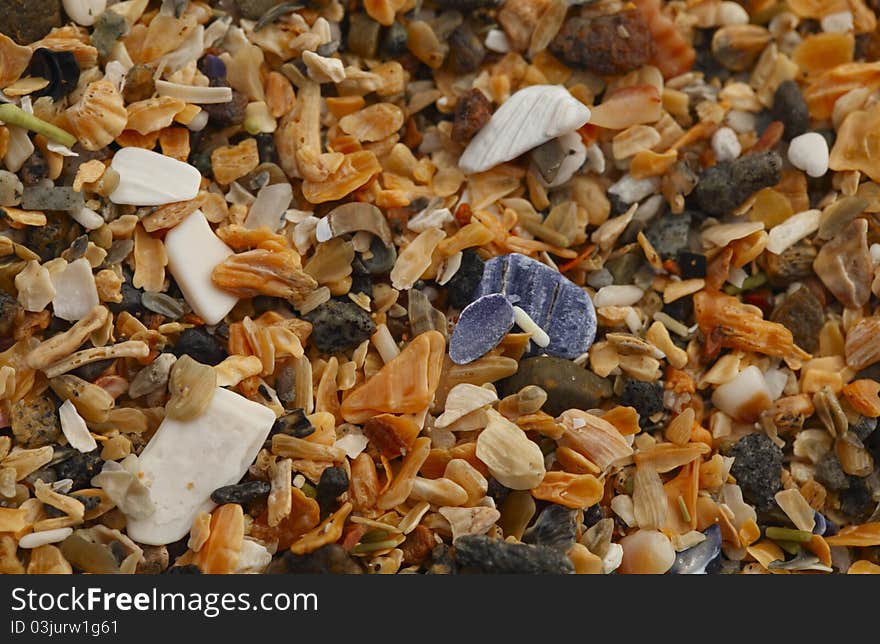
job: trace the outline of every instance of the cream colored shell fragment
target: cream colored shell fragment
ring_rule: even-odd
[[[541,483],[546,472],[543,455],[538,445],[530,440],[522,429],[509,421],[496,411],[489,409],[487,413],[489,417],[489,423],[479,435],[476,444],[476,457],[486,464],[491,474],[503,485],[515,490],[531,489]]]
[[[390,273],[392,284],[395,289],[404,290],[411,288],[412,286],[430,266],[432,253],[441,240],[445,238],[445,232],[438,228],[431,228],[419,234],[399,255],[395,264]]]
[[[82,319],[95,307],[99,305],[99,300],[92,270],[88,260],[83,257],[70,263],[62,270],[51,274],[55,294],[52,300],[54,315],[59,318],[70,321]]]
[[[70,446],[83,453],[88,453],[97,448],[96,441],[89,432],[85,422],[78,413],[70,400],[66,400],[59,408],[59,414],[62,431]]]
[[[24,309],[31,312],[40,312],[50,303],[55,296],[55,290],[48,270],[32,259],[15,277],[14,283],[18,293],[18,300]]]
[[[533,85],[520,90],[507,99],[486,124],[470,142],[459,160],[459,168],[468,174],[486,171],[499,164],[509,161],[530,150],[550,140],[577,130],[590,120],[590,110],[567,91],[564,87],[555,85]]]
[[[489,389],[466,383],[461,383],[454,386],[447,396],[444,413],[435,421],[435,428],[445,428],[474,411],[482,409],[492,404],[498,400],[497,395]]]
[[[107,0],[62,0],[63,7],[65,12],[73,21],[82,26],[90,26],[94,24],[97,18],[106,8]]]

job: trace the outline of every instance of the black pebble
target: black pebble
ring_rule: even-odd
[[[271,485],[267,481],[255,480],[232,485],[225,486],[218,488],[211,493],[211,500],[217,504],[234,503],[243,505],[258,498],[268,495],[271,489]]]
[[[626,379],[619,401],[620,406],[629,406],[635,408],[640,417],[640,423],[648,421],[648,417],[663,410],[663,386],[661,382],[644,382],[633,379]]]
[[[810,123],[810,117],[809,110],[801,90],[797,82],[793,80],[785,80],[780,84],[775,93],[771,112],[773,119],[782,122],[784,126],[783,138],[788,141],[808,131]]]
[[[721,216],[735,209],[754,193],[763,188],[775,185],[781,180],[782,158],[774,151],[749,154],[736,160],[719,163],[704,172],[694,191],[695,199],[701,210],[712,215]]]
[[[845,514],[857,521],[861,521],[865,519],[870,512],[873,511],[877,504],[865,479],[853,476],[848,476],[849,483],[848,488],[839,493],[840,510]]]
[[[113,358],[101,360],[83,365],[72,371],[71,373],[84,380],[93,381],[105,372],[108,368],[114,364],[116,360]]]
[[[255,136],[258,149],[260,163],[277,163],[278,160],[276,148],[273,135],[266,133],[260,133]]]
[[[407,49],[408,34],[406,28],[400,23],[395,21],[392,25],[385,29],[382,38],[380,47],[382,54],[386,57],[393,58],[401,55],[405,53]]]
[[[37,227],[28,227],[26,246],[39,255],[42,261],[47,261],[60,255],[78,235],[79,227],[73,221],[67,213],[57,214],[46,213],[47,221],[45,225]]]
[[[91,487],[91,479],[101,472],[104,462],[100,455],[100,450],[96,449],[87,453],[82,453],[78,451],[73,452],[70,457],[56,464],[54,470],[59,480],[67,478],[72,479],[73,483],[72,488],[74,490]]]
[[[511,543],[491,539],[484,535],[464,535],[455,541],[455,555],[458,565],[463,568],[471,568],[487,574],[569,574],[573,572],[573,564],[563,551],[551,547]]]
[[[375,324],[369,314],[351,301],[329,300],[303,317],[313,324],[312,341],[319,351],[332,354],[352,349],[371,336],[375,331]]]
[[[473,295],[482,278],[484,267],[484,262],[473,249],[463,250],[461,264],[459,269],[446,285],[449,303],[453,308],[462,309],[470,303]]]
[[[302,555],[296,555],[288,551],[272,561],[266,570],[266,574],[361,574],[363,570],[341,545],[334,543],[322,547],[308,554]]]
[[[488,481],[488,490],[487,495],[495,501],[496,507],[500,507],[509,494],[511,490],[499,482],[496,478],[490,477]]]
[[[753,504],[760,510],[768,510],[775,507],[774,495],[782,488],[781,477],[783,455],[782,451],[765,433],[755,432],[740,439],[731,449],[728,455],[736,458],[730,471],[742,490],[745,500]]]
[[[295,409],[276,419],[270,432],[270,435],[281,434],[292,436],[299,438],[304,438],[314,433],[315,429],[306,417],[303,409]]]
[[[815,479],[828,489],[832,491],[838,491],[845,490],[849,485],[849,480],[840,463],[837,457],[833,452],[829,452],[822,457],[815,467],[814,473]]]
[[[448,40],[450,47],[450,63],[457,74],[468,74],[478,69],[486,55],[486,51],[480,39],[466,22],[453,31]]]
[[[598,503],[584,510],[583,521],[584,525],[588,528],[593,526],[606,517],[601,505]]]
[[[707,260],[705,255],[684,250],[677,253],[677,262],[683,279],[702,278],[706,278]]]
[[[358,254],[358,258],[365,271],[372,275],[376,275],[388,273],[393,267],[397,258],[396,248],[392,245],[386,246],[379,237],[375,237],[371,240],[370,247],[370,257],[368,258],[362,254]]]
[[[126,279],[122,284],[121,289],[122,300],[117,303],[107,303],[112,312],[116,314],[125,311],[136,317],[146,312],[142,302],[143,291],[133,286],[130,279]]]
[[[341,467],[328,467],[322,473],[317,488],[317,500],[322,512],[329,512],[336,508],[336,498],[348,489],[349,481],[346,471]]]
[[[216,365],[223,361],[228,355],[226,350],[216,338],[208,332],[204,326],[185,329],[171,350],[178,358],[184,355],[188,355],[198,362],[212,366]]]
[[[49,169],[47,160],[39,149],[34,149],[34,151],[25,161],[20,169],[19,176],[25,186],[32,186],[48,176]]]
[[[678,299],[670,303],[665,303],[662,308],[662,311],[674,319],[684,324],[688,325],[693,316],[694,309],[692,297],[687,296]]]
[[[578,510],[555,504],[551,504],[542,510],[535,522],[523,533],[522,542],[530,544],[558,548],[566,552],[574,545],[577,535],[577,516]]]

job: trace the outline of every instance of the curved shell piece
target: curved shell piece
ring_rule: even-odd
[[[107,145],[120,135],[126,126],[128,116],[122,97],[110,81],[103,79],[89,84],[79,101],[65,111],[71,128],[79,141],[88,150],[97,150]]]
[[[32,53],[30,48],[20,45],[4,34],[0,33],[0,88],[4,88],[17,80],[26,69],[31,58]]]
[[[432,330],[419,335],[397,356],[382,367],[378,373],[348,396],[341,405],[341,414],[347,422],[360,423],[381,413],[418,413],[430,404],[439,383],[446,343],[442,334]]]
[[[561,86],[551,85],[535,85],[524,88],[512,95],[492,116],[490,120],[471,141],[459,160],[459,167],[468,174],[486,171],[499,164],[509,161],[530,150],[548,141],[578,129],[590,120],[590,110]]]

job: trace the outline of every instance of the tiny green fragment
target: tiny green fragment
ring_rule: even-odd
[[[360,543],[353,547],[351,551],[352,554],[363,554],[387,549],[396,547],[398,544],[398,540],[387,540],[368,543]]]
[[[684,499],[682,495],[679,495],[677,500],[679,508],[682,518],[685,523],[691,523],[691,516]]]
[[[77,140],[75,136],[50,123],[29,114],[17,106],[9,103],[0,104],[0,121],[10,125],[21,127],[43,135],[49,140],[65,146],[69,148],[76,144]]]
[[[766,536],[771,539],[777,542],[782,541],[790,541],[798,543],[805,543],[811,541],[813,534],[808,531],[787,528],[775,527],[768,527],[766,530]]]

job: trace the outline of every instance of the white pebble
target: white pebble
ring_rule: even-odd
[[[197,210],[166,234],[165,245],[169,268],[189,305],[207,324],[217,324],[237,304],[238,298],[214,285],[212,275],[214,268],[234,252],[214,234],[201,211]]]
[[[631,306],[637,303],[644,296],[644,291],[639,287],[632,285],[610,285],[599,289],[594,298],[594,306],[598,307],[607,306]]]
[[[499,29],[490,29],[487,34],[484,43],[486,48],[497,53],[508,53],[510,50],[510,44],[505,32]]]
[[[756,119],[755,114],[741,110],[730,110],[725,117],[725,123],[736,132],[741,134],[754,131],[756,128]]]
[[[70,19],[82,26],[90,26],[94,24],[99,15],[103,13],[106,8],[107,0],[62,0],[62,4],[65,12]]]
[[[660,177],[649,177],[641,179],[636,179],[630,174],[626,174],[620,179],[608,188],[608,192],[616,196],[625,204],[631,204],[641,200],[653,194],[659,190],[660,184]]]
[[[711,143],[717,162],[734,160],[739,157],[741,152],[741,146],[736,134],[730,127],[721,127],[712,136]]]
[[[517,306],[513,306],[515,321],[518,326],[525,332],[531,334],[531,339],[537,345],[542,348],[549,345],[550,339],[546,332],[529,316],[527,312]]]
[[[880,244],[875,243],[870,246],[869,251],[873,266],[877,266],[880,262]]]
[[[749,23],[749,16],[747,12],[739,3],[728,0],[721,2],[718,10],[717,19],[718,25],[722,26],[737,25],[744,25]]]
[[[820,177],[825,175],[828,170],[829,158],[829,151],[827,142],[823,136],[814,132],[808,132],[792,139],[788,151],[788,160],[797,168],[803,170],[811,177]]]
[[[745,422],[754,422],[763,410],[771,405],[771,393],[767,385],[762,372],[755,366],[749,366],[738,374],[734,379],[718,387],[713,394],[711,399],[714,406],[735,419]]]
[[[854,19],[853,14],[849,11],[843,11],[826,15],[820,20],[820,24],[823,31],[827,33],[848,33],[854,29]]]
[[[779,255],[794,244],[809,235],[818,230],[821,213],[818,209],[811,209],[794,215],[771,229],[769,233],[769,238],[766,248],[769,252]]]
[[[64,540],[73,533],[73,529],[69,527],[56,529],[27,534],[22,537],[17,546],[23,549],[32,549],[40,546],[59,542]]]
[[[105,222],[102,216],[94,211],[84,206],[80,207],[80,208],[70,211],[70,216],[87,230],[93,230],[101,227]]]

